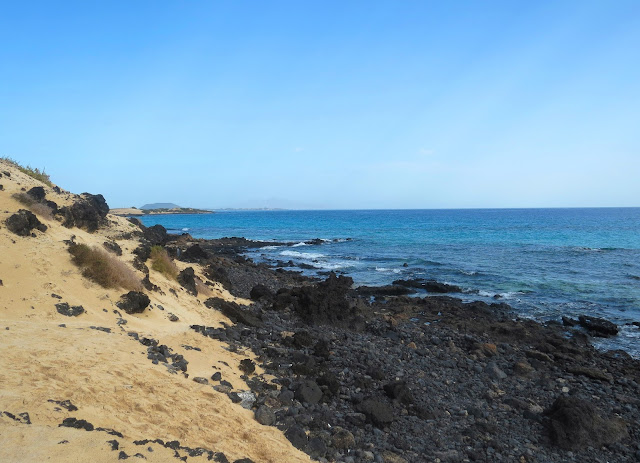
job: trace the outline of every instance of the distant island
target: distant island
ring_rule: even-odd
[[[210,214],[214,211],[201,209],[182,207],[173,203],[153,203],[151,204],[145,204],[139,208],[135,207],[125,208],[115,208],[110,210],[110,213],[120,216],[135,216],[150,215],[173,214]]]

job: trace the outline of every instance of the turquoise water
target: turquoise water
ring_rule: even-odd
[[[260,261],[291,260],[312,265],[320,271],[333,270],[347,273],[359,284],[387,284],[396,279],[430,278],[464,287],[463,299],[503,300],[516,308],[522,315],[542,320],[557,319],[562,315],[590,314],[607,318],[621,325],[640,320],[640,208],[596,208],[592,209],[531,209],[340,211],[237,211],[203,215],[174,215],[142,217],[146,225],[159,223],[174,232],[185,231],[198,238],[217,238],[225,236],[240,236],[250,239],[296,242],[294,246],[262,248],[250,253],[250,257]],[[640,356],[640,328],[624,325],[619,338],[600,342],[602,348],[622,348]],[[315,238],[326,239],[323,245],[304,245],[303,241]]]

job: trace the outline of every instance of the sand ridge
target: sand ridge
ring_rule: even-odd
[[[67,229],[55,220],[39,219],[49,227],[46,232],[35,231],[36,237],[18,237],[4,226],[5,220],[23,206],[11,195],[43,184],[2,161],[0,171],[10,171],[11,177],[2,176],[0,196],[0,308],[0,412],[8,412],[18,419],[0,413],[0,461],[15,462],[50,461],[56,462],[117,461],[121,451],[130,456],[140,453],[149,461],[176,461],[175,451],[154,443],[135,445],[133,441],[145,439],[179,440],[182,446],[203,448],[224,453],[230,461],[247,457],[256,462],[307,462],[310,458],[293,447],[278,429],[261,425],[254,420],[252,412],[232,403],[228,397],[212,388],[213,381],[206,385],[193,382],[194,377],[209,378],[217,371],[238,390],[249,390],[238,367],[240,360],[251,357],[251,352],[232,352],[221,342],[201,336],[188,327],[193,324],[216,326],[232,323],[218,312],[204,306],[205,295],[191,296],[178,284],[151,270],[150,278],[163,292],[147,292],[152,304],[141,314],[127,315],[115,305],[125,290],[103,288],[87,280],[71,261],[65,242],[74,235],[75,242],[101,247],[105,240],[115,240],[123,249],[122,261],[131,264],[133,251],[139,244],[135,238],[125,239],[135,227],[124,218],[108,215],[109,226],[92,234],[77,228]],[[154,365],[147,357],[147,348],[126,333],[131,331],[159,341],[187,359],[189,378],[171,372],[162,364]],[[103,432],[57,427],[68,416],[86,420],[96,427],[109,428],[123,434],[122,438]],[[55,304],[61,302],[82,306],[87,312],[77,317],[66,317],[56,311]],[[77,200],[77,196],[66,192],[57,193],[45,186],[47,198],[62,206]],[[210,288],[211,295],[242,303],[217,284]],[[79,409],[71,412],[54,402],[68,400]],[[202,269],[195,265],[176,262],[180,270],[191,265],[202,279]],[[28,412],[31,424],[24,424],[17,415]],[[206,461],[205,456],[189,457],[187,461]],[[110,440],[118,440],[119,450],[112,450]],[[170,321],[170,314],[177,316],[179,321]],[[184,347],[198,347],[200,351]]]

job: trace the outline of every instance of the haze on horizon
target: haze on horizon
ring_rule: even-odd
[[[640,1],[555,1],[551,2],[473,1],[441,2],[412,1],[296,2],[150,2],[3,2],[0,26],[0,154],[48,171],[55,183],[75,192],[103,193],[112,208],[167,201],[190,207],[276,207],[309,209],[640,206]]]

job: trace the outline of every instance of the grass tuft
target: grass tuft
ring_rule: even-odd
[[[53,187],[53,183],[51,182],[50,177],[45,171],[45,169],[32,168],[31,166],[27,165],[26,167],[21,165],[16,161],[8,157],[0,157],[0,161],[3,161],[11,165],[19,170],[35,179],[40,181],[50,187]]]
[[[168,279],[175,280],[179,272],[178,269],[162,246],[156,245],[151,248],[150,261],[151,259],[151,268],[156,271],[162,274]]]
[[[83,276],[106,288],[123,288],[129,290],[141,290],[142,286],[140,281],[134,272],[125,263],[110,255],[105,251],[98,248],[92,248],[83,244],[72,244],[69,249],[73,262],[82,269]]]
[[[40,203],[36,201],[28,195],[24,193],[16,193],[11,196],[32,212],[41,218],[48,220],[54,220],[53,211],[50,207],[45,204]]]

